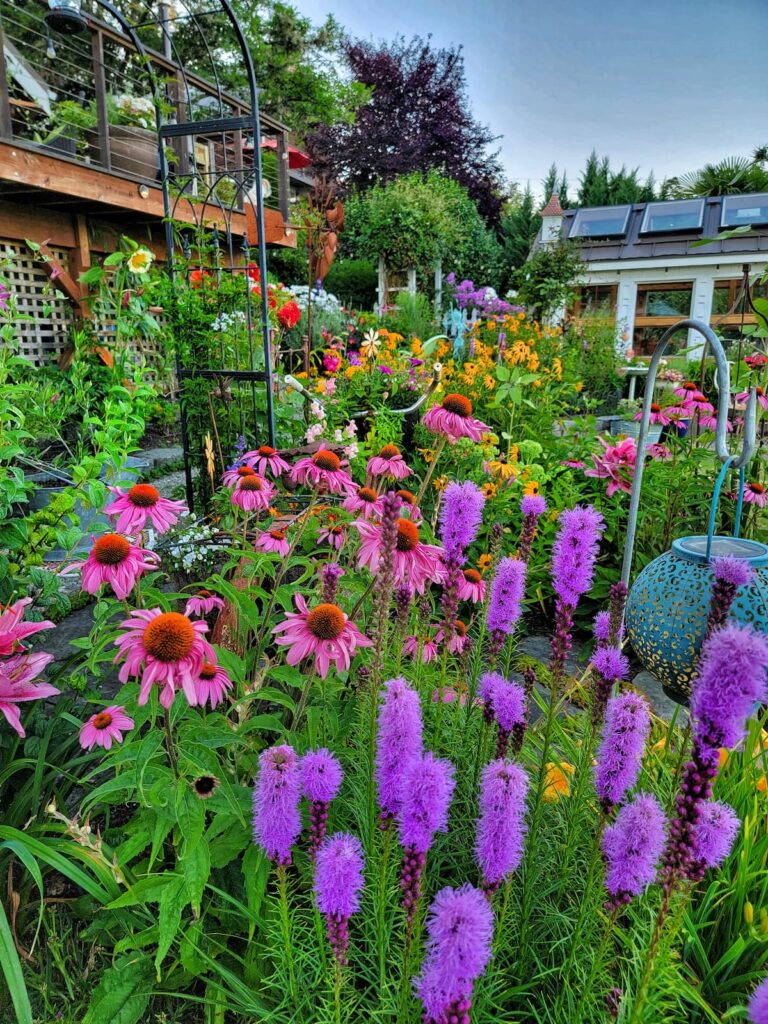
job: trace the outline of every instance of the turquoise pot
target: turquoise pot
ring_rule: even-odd
[[[687,703],[695,676],[697,659],[705,635],[713,577],[707,554],[708,536],[691,536],[674,541],[670,550],[652,562],[639,574],[628,596],[625,621],[628,638],[645,668],[659,678],[669,696],[679,703]],[[755,571],[755,579],[752,585],[740,589],[731,608],[730,618],[764,632],[768,631],[768,546],[755,541],[725,536],[711,537],[711,557],[729,555],[746,561]]]

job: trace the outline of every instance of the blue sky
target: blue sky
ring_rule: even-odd
[[[707,161],[731,155],[748,155],[756,145],[768,142],[768,63],[765,59],[765,42],[768,37],[768,3],[764,0],[479,0],[461,3],[449,0],[293,0],[297,8],[317,22],[330,12],[355,36],[377,39],[432,33],[434,44],[463,43],[470,99],[477,116],[502,137],[498,143],[509,178],[537,189],[553,159],[575,179],[592,147],[611,156],[613,165],[639,166],[643,175],[653,170],[658,177],[694,169]]]

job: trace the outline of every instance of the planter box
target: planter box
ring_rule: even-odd
[[[78,500],[75,504],[73,512],[78,518],[84,535],[81,542],[69,555],[87,554],[91,549],[90,532],[97,533],[105,532],[108,528],[108,522],[99,510],[92,510]],[[52,499],[66,490],[68,485],[61,484],[57,479],[41,472],[26,475],[27,481],[34,484],[36,488],[29,498],[29,509],[35,511],[46,508]],[[63,549],[56,547],[44,554],[44,562],[59,562],[68,554]],[[67,522],[68,517],[64,517],[63,523]]]
[[[112,170],[134,177],[154,181],[158,175],[158,138],[156,133],[145,128],[109,125],[109,151]],[[92,159],[96,159],[99,152],[98,133],[91,131],[84,134],[92,150]]]
[[[122,468],[116,471],[114,464],[108,465],[100,476],[108,485],[129,488],[141,480],[152,468],[151,461],[140,456],[128,456]]]
[[[640,427],[640,421],[628,420],[622,418],[618,418],[611,423],[611,432],[613,436],[623,435],[635,438],[639,437]],[[646,444],[654,444],[659,443],[663,427],[659,424],[650,424],[648,431]]]

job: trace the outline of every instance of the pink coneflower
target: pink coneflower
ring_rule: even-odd
[[[89,750],[98,745],[107,750],[111,749],[113,740],[120,745],[123,738],[123,733],[134,728],[134,721],[126,714],[124,706],[112,705],[90,717],[80,730],[79,737],[80,746],[84,749]]]
[[[438,636],[431,637],[428,635],[422,639],[422,663],[427,664],[434,660],[438,654]],[[403,645],[403,653],[414,659],[418,656],[419,640],[419,636],[411,635],[405,638]]]
[[[190,705],[195,706],[198,702],[196,686],[205,661],[215,662],[215,653],[203,635],[208,628],[204,620],[192,621],[186,616],[176,612],[164,612],[159,608],[148,610],[142,609],[131,611],[131,617],[120,624],[127,631],[114,642],[120,649],[115,662],[125,658],[125,662],[120,670],[119,679],[124,683],[132,676],[142,676],[138,704],[143,706],[147,701],[153,684],[161,685],[160,702],[165,709],[171,706],[177,689],[182,689]]]
[[[367,487],[360,487],[356,492],[345,499],[342,504],[342,508],[348,512],[361,514],[366,519],[380,518],[382,514],[382,498],[374,489]]]
[[[260,533],[255,543],[255,548],[270,553],[276,553],[283,557],[288,554],[290,547],[284,531],[278,529],[264,530]]]
[[[421,523],[423,517],[420,509],[416,504],[416,495],[412,492],[406,489],[399,489],[395,493],[402,503],[402,512],[407,513],[409,518],[417,524]]]
[[[648,457],[655,461],[667,461],[672,459],[673,455],[671,450],[665,445],[661,443],[655,443],[647,446],[646,451]],[[700,422],[704,423],[704,417]]]
[[[189,598],[185,607],[184,614],[187,616],[196,615],[200,617],[204,617],[210,614],[215,610],[222,610],[225,605],[223,599],[205,589],[200,589],[195,596]]]
[[[757,401],[763,409],[768,409],[768,397],[762,387],[756,386],[754,390],[755,390]],[[747,403],[751,391],[744,391],[735,395],[735,400],[740,403]]]
[[[419,528],[412,520],[400,517],[397,521],[397,536],[395,556],[395,582],[408,584],[419,593],[423,593],[427,583],[440,581],[443,569],[441,562],[441,549],[436,546],[423,543],[420,538]],[[382,526],[369,523],[363,520],[356,520],[351,524],[360,532],[361,544],[358,554],[358,567],[367,566],[372,573],[377,573],[380,564],[382,544]]]
[[[372,647],[372,641],[365,637],[337,605],[329,603],[320,604],[310,611],[303,596],[299,593],[295,599],[299,612],[291,613],[271,631],[275,634],[284,634],[276,639],[277,644],[289,647],[286,659],[289,665],[295,665],[304,659],[315,655],[315,668],[321,678],[326,678],[332,662],[338,671],[345,671],[349,669],[356,647]]]
[[[486,590],[486,584],[482,579],[480,572],[472,568],[463,570],[459,580],[458,596],[460,601],[471,601],[474,603],[480,603],[484,601]]]
[[[468,641],[466,624],[459,620],[455,620],[454,627],[448,645],[449,652],[453,654],[462,654]],[[435,636],[435,644],[437,645],[443,642],[445,638],[444,629],[439,629]]]
[[[699,392],[699,386],[694,382],[688,381],[675,388],[673,394],[686,399],[691,395]]]
[[[650,424],[666,426],[670,422],[661,406],[656,403],[651,403],[649,420]],[[637,421],[641,421],[643,414],[642,409],[633,417]]]
[[[330,525],[321,529],[318,534],[317,540],[318,544],[327,544],[339,551],[344,541],[344,528],[340,525]]]
[[[692,415],[693,410],[684,407],[670,406],[665,409],[665,414],[670,423],[679,429],[684,428],[690,420]]]
[[[232,682],[223,668],[212,661],[205,661],[201,669],[199,677],[195,684],[198,705],[203,706],[210,701],[211,708],[215,708],[223,700],[226,693],[232,689]]]
[[[26,734],[21,724],[19,703],[40,699],[58,694],[59,690],[50,684],[35,681],[44,668],[53,660],[53,656],[43,653],[13,655],[0,664],[0,710],[11,727],[23,738]],[[47,629],[49,624],[35,624]]]
[[[399,448],[392,444],[387,444],[382,447],[378,455],[371,458],[367,464],[367,473],[371,476],[381,476],[396,479],[403,479],[411,474],[411,470],[405,462]]]
[[[268,473],[277,478],[290,469],[290,465],[279,455],[275,449],[268,445],[262,445],[258,449],[245,453],[242,457],[242,461],[253,468],[259,475],[263,476]]]
[[[455,443],[458,438],[467,437],[474,441],[479,441],[484,433],[490,432],[491,427],[472,417],[473,407],[471,401],[461,394],[452,393],[446,395],[440,405],[433,406],[423,417],[422,422],[427,429],[434,434],[445,436],[450,443]]]
[[[12,605],[2,610],[0,614],[0,655],[9,655],[24,650],[21,640],[40,631],[56,627],[53,622],[46,620],[38,622],[22,621],[27,607],[32,604],[32,598],[24,598],[18,600]]]
[[[291,471],[291,478],[295,483],[306,484],[313,488],[323,488],[331,493],[350,495],[356,493],[357,488],[349,474],[343,467],[348,464],[346,460],[342,460],[332,451],[325,449],[321,449],[313,455],[299,460]]]
[[[761,508],[768,504],[768,492],[763,484],[757,481],[747,482],[744,491],[744,502],[753,503]]]
[[[716,431],[717,429],[717,416],[711,414],[708,414],[700,416],[699,422],[702,427]],[[726,419],[726,432],[730,433],[734,430],[730,420]]]
[[[686,409],[692,412],[698,411],[700,413],[714,413],[714,407],[700,391],[696,391],[685,398],[683,404]]]
[[[575,459],[569,459],[561,461],[561,465],[570,468],[578,469],[582,469],[586,467],[586,463],[581,460]]]
[[[761,368],[768,362],[768,358],[763,352],[756,352],[749,356],[745,357],[744,362],[749,368],[753,370]]]
[[[118,599],[125,600],[131,593],[138,579],[147,571],[158,568],[159,558],[155,553],[132,544],[129,540],[119,534],[109,533],[97,539],[93,537],[94,543],[86,561],[74,563],[63,570],[62,575],[80,569],[81,573],[82,591],[96,595],[103,584],[108,583]]]
[[[248,512],[265,510],[270,506],[274,493],[274,489],[270,483],[255,474],[241,476],[232,492],[230,500],[232,504],[238,506]]]
[[[227,487],[234,487],[243,477],[250,476],[256,476],[255,470],[250,465],[242,464],[229,469],[222,475],[222,484]]]
[[[141,532],[145,527],[148,518],[157,533],[164,533],[176,523],[181,514],[187,511],[185,503],[164,498],[153,485],[139,483],[131,487],[126,493],[120,487],[109,487],[111,491],[118,495],[117,499],[104,509],[106,515],[118,517],[115,526],[115,532],[133,536]]]

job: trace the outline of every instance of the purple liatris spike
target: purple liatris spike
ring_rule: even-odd
[[[728,624],[714,633],[703,645],[698,679],[694,683],[691,707],[694,723],[694,738],[716,747],[733,747],[743,738],[747,719],[758,702],[766,698],[766,670],[768,666],[768,639],[750,627]]]
[[[400,634],[404,635],[407,629],[410,609],[413,598],[413,591],[411,587],[405,584],[400,584],[395,591],[396,617],[396,625]]]
[[[751,1024],[768,1024],[768,978],[765,978],[757,987],[754,991],[749,1001],[748,1008],[748,1019]]]
[[[301,790],[301,777],[297,755],[291,746],[281,745],[266,749],[259,757],[259,770],[256,778],[253,799],[253,827],[255,840],[265,851],[268,857],[279,865],[288,866],[291,862],[291,848],[301,832],[301,819],[299,809]]]
[[[602,737],[597,756],[597,766],[595,771],[596,787],[603,809],[607,811],[621,802],[625,795],[635,784],[639,775],[646,742],[650,731],[650,710],[646,699],[633,692],[626,692],[608,700]]]
[[[423,1005],[425,1024],[444,1024],[449,1021],[468,1024],[474,982],[482,975],[490,960],[493,931],[493,914],[489,901],[481,890],[468,885],[464,885],[458,889],[446,888],[437,893],[431,906],[426,925],[427,934],[426,953],[420,976],[414,982],[414,988]]]
[[[706,633],[707,638],[716,630],[722,628],[728,619],[730,609],[740,588],[750,585],[754,579],[754,572],[745,560],[727,556],[713,559],[711,565],[713,580],[711,589],[710,608],[707,622]]]
[[[506,756],[510,738],[512,737],[512,754],[519,753],[523,742],[527,721],[527,702],[524,687],[519,684],[500,677],[494,686],[492,695],[494,716],[498,726],[496,758]]]
[[[491,654],[492,660],[500,649],[506,637],[512,633],[522,613],[522,602],[524,597],[527,568],[526,563],[518,559],[504,558],[499,563],[491,584],[486,624],[491,640]]]
[[[337,758],[324,747],[316,751],[308,751],[301,760],[300,765],[303,794],[310,802],[310,855],[314,857],[326,833],[330,801],[337,795],[343,779],[343,770]]]
[[[438,758],[433,753],[429,752],[420,757],[411,759],[404,770],[398,823],[401,844],[404,848],[404,859],[401,880],[404,906],[410,926],[421,892],[421,879],[427,854],[437,831],[447,831],[448,812],[454,789],[454,767],[450,761]]]
[[[618,581],[611,586],[609,593],[609,641],[611,645],[618,646],[624,635],[624,626],[623,619],[628,593],[627,585],[621,581]]]
[[[379,711],[375,759],[375,775],[382,818],[388,820],[398,815],[401,804],[401,794],[405,769],[412,759],[421,757],[423,727],[419,696],[407,683],[402,676],[385,681],[383,696]]]
[[[604,720],[606,706],[613,687],[615,683],[628,677],[629,671],[629,663],[627,658],[619,649],[606,644],[596,650],[592,657],[593,675],[594,684],[592,696],[592,721],[595,726],[599,726]]]
[[[604,529],[604,518],[590,505],[563,510],[559,517],[559,528],[553,545],[552,568],[553,586],[561,601],[572,608],[576,606],[581,596],[591,588],[601,535]]]
[[[541,495],[527,495],[522,498],[520,505],[523,516],[523,521],[518,548],[518,558],[527,563],[530,557],[539,519],[546,511],[546,501]]]
[[[521,863],[524,842],[526,799],[528,788],[528,775],[517,765],[498,759],[486,765],[482,773],[479,802],[480,814],[477,824],[475,848],[476,859],[487,891],[495,890]]]
[[[497,685],[505,682],[504,678],[500,673],[492,672],[486,672],[481,676],[478,688],[478,695],[483,704],[483,712],[484,718],[487,724],[491,724],[495,719],[494,692]]]
[[[607,609],[597,613],[594,619],[593,627],[593,631],[598,647],[603,646],[609,643],[610,633],[610,613]]]
[[[638,793],[634,799],[620,810],[614,823],[605,829],[602,841],[602,848],[606,864],[605,884],[610,896],[609,906],[615,908],[629,902],[633,896],[640,894],[654,879],[665,842],[665,814],[657,799],[648,793]]]
[[[322,595],[321,599],[323,603],[334,603],[340,578],[344,575],[344,570],[336,563],[330,562],[324,564],[321,571]]]
[[[688,878],[695,881],[700,880],[708,869],[720,866],[730,853],[740,827],[740,820],[730,805],[717,801],[706,801],[700,807],[698,821],[693,829],[693,846],[690,865],[686,872]]]
[[[461,556],[476,538],[482,519],[485,497],[479,487],[471,481],[460,483],[454,481],[449,483],[444,492],[440,515],[440,537],[447,555]]]
[[[364,884],[363,872],[364,860],[361,844],[355,836],[345,833],[337,833],[324,839],[317,853],[314,886],[317,907],[327,920],[329,939],[333,952],[340,964],[346,964],[349,939],[348,925],[351,915],[360,910],[360,897]]]

